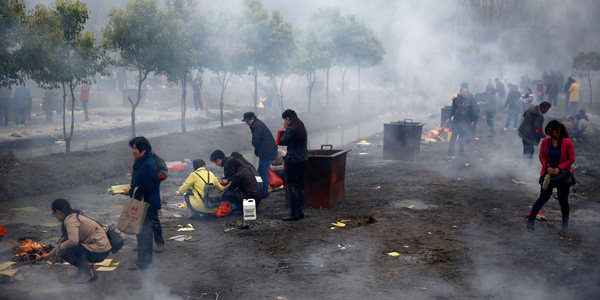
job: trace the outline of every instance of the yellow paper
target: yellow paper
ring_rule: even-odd
[[[110,266],[110,265],[112,261],[112,259],[105,259],[104,261],[97,263],[93,264],[96,266],[102,266],[106,267]]]
[[[335,223],[330,223],[333,225],[337,227],[344,227],[347,225],[341,222],[337,222]]]
[[[1,264],[0,265],[0,271],[3,270],[4,270],[13,265],[17,263],[15,262],[5,262]]]
[[[410,205],[408,206],[406,207],[410,209],[414,208],[414,205]]]
[[[45,223],[41,224],[41,226],[50,228],[51,227],[55,227],[60,225],[60,223],[56,222],[47,222],[49,223]]]
[[[344,220],[340,221],[343,223],[344,222],[348,222],[352,220],[349,219]]]
[[[177,231],[180,232],[184,232],[193,231],[195,230],[193,226],[191,224],[187,224],[187,227],[183,227],[178,229]],[[180,224],[179,226],[181,226]]]
[[[34,212],[40,211],[40,209],[33,207],[24,207],[20,208],[14,208],[11,210],[17,211]]]
[[[401,254],[397,252],[390,252],[385,254],[387,254],[387,255],[395,257],[400,256]]]
[[[103,267],[99,267],[95,269],[95,270],[99,272],[104,272],[102,271],[107,272],[113,271],[118,267],[114,266],[115,267],[111,266],[107,267],[101,266]]]
[[[112,195],[117,194],[121,194],[123,193],[125,189],[131,189],[131,188],[130,184],[126,184],[122,185],[115,185],[108,189],[108,193]]]
[[[18,269],[5,269],[0,271],[0,275],[11,276],[13,276],[17,271],[18,273]]]

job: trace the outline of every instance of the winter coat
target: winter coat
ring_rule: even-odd
[[[200,167],[189,175],[185,182],[181,186],[178,191],[181,194],[185,193],[191,187],[194,195],[190,197],[190,203],[194,210],[204,213],[214,213],[217,208],[206,208],[203,203],[202,198],[204,195],[205,182],[211,183],[219,188],[222,193],[224,190],[223,186],[219,182],[217,178],[213,173],[209,171],[204,167]]]
[[[569,102],[577,102],[579,101],[579,97],[580,85],[575,82],[573,82],[568,90],[570,94],[569,98]]]
[[[504,106],[506,108],[508,108],[509,112],[515,113],[520,111],[521,106],[519,100],[521,95],[520,93],[511,91],[508,95]]]
[[[583,118],[577,121],[577,123],[576,136],[587,140],[588,139],[593,139],[595,136],[595,132],[593,127],[589,122],[589,121],[584,118]]]
[[[257,184],[255,177],[244,167],[240,167],[231,177],[231,181],[227,189],[235,192],[237,196],[241,199],[255,199],[257,205],[261,203],[262,197],[261,192]]]
[[[547,86],[543,85],[541,87],[538,85],[536,85],[535,90],[535,94],[538,96],[544,97],[543,96],[546,92],[546,87]]]
[[[541,138],[545,137],[545,135],[542,127],[544,122],[543,114],[539,106],[533,106],[528,109],[523,115],[524,119],[520,126],[518,135],[524,140],[530,144],[534,145],[538,145]]]
[[[157,154],[155,152],[151,152],[152,158],[155,160],[158,171],[159,181],[164,181],[168,176],[169,171],[165,161]]]
[[[253,118],[255,119],[250,127],[252,134],[252,144],[255,148],[254,154],[261,159],[266,158],[271,155],[277,150],[277,146],[275,142],[274,138],[271,132],[263,122],[257,118]]]
[[[520,97],[520,99],[519,100],[524,107],[530,107],[534,105],[534,98],[533,94],[527,94],[523,93]]]
[[[483,107],[485,112],[496,113],[497,111],[497,102],[498,100],[496,95],[489,95]]]
[[[27,87],[23,86],[18,86],[15,90],[13,97],[13,100],[17,106],[24,107],[32,103],[32,99],[30,92],[30,91]]]
[[[89,251],[95,253],[103,253],[112,249],[105,230],[101,225],[95,221],[83,215],[76,213],[70,213],[62,222],[66,233],[65,240],[59,243],[55,249],[51,252],[58,253],[58,251],[74,247],[80,244]]]
[[[546,94],[550,97],[548,98],[556,98],[559,92],[559,86],[555,83],[551,83],[547,86],[546,90]]]
[[[161,210],[161,205],[159,184],[159,180],[157,175],[158,169],[155,161],[150,153],[146,153],[144,157],[138,159],[134,162],[131,183],[131,188],[128,193],[130,197],[134,196],[135,199],[141,200],[143,195],[143,200],[151,205],[149,209],[157,210]],[[135,196],[132,194],[137,186],[137,191]]]
[[[285,158],[285,162],[289,162],[294,163],[303,162],[308,160],[308,156],[307,143],[306,139],[302,139],[298,130],[289,125],[280,139],[280,145],[287,146],[287,152]]]
[[[454,100],[453,98],[452,106],[449,117],[454,117],[453,121],[462,121],[475,122],[478,118],[478,112],[479,110],[476,102],[471,94],[465,98],[459,94]]]
[[[574,147],[572,141],[568,138],[562,138],[561,145],[561,151],[558,168],[562,170],[567,170],[573,172],[571,165],[575,162],[575,154]],[[548,152],[551,141],[551,137],[547,137],[542,140],[539,153],[539,157],[542,167],[540,175],[543,175],[546,171],[547,166],[546,166],[549,161]]]
[[[506,95],[506,90],[504,84],[502,82],[498,82],[496,85],[497,94],[500,100],[501,100],[505,99]]]
[[[240,160],[240,164],[245,168],[254,176],[260,176],[257,171],[255,167],[252,165]],[[223,179],[228,179],[228,181],[233,174],[230,174],[227,168],[224,168],[224,175]],[[222,165],[223,167],[227,165],[227,162],[231,159],[236,159],[232,157],[226,157],[222,159]]]

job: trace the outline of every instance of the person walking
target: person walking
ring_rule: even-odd
[[[129,141],[135,161],[133,165],[133,172],[130,186],[131,190],[125,190],[124,194],[139,200],[142,200],[150,204],[143,223],[141,232],[137,235],[138,253],[137,261],[128,269],[132,270],[145,269],[152,263],[153,245],[153,218],[155,218],[161,208],[160,191],[159,186],[158,169],[155,161],[151,154],[152,148],[148,140],[142,136],[138,136]]]
[[[496,135],[496,131],[494,125],[494,118],[497,111],[497,93],[496,89],[492,88],[491,88],[489,89],[488,90],[488,96],[486,101],[484,105],[484,110],[486,113],[486,118],[487,124],[490,129],[490,135],[487,137],[494,138]]]
[[[0,87],[0,120],[4,127],[7,127],[8,125],[9,108],[12,95],[12,91],[10,87]]]
[[[552,77],[546,89],[546,95],[548,95],[548,102],[550,102],[553,106],[557,106],[558,102],[557,98],[559,93],[559,87],[554,77]]]
[[[546,86],[541,79],[536,86],[535,89],[535,93],[537,101],[537,105],[538,104],[544,101],[544,96],[546,93]]]
[[[508,110],[506,123],[503,130],[506,131],[510,127],[510,123],[513,122],[513,129],[516,130],[518,126],[519,114],[521,110],[521,105],[519,100],[521,95],[518,90],[518,85],[513,85],[506,99],[504,106],[504,110]]]
[[[54,100],[55,96],[54,91],[52,88],[48,88],[47,90],[46,88],[43,98],[43,102],[42,107],[45,114],[46,123],[52,123],[53,119],[54,107]]]
[[[96,272],[90,263],[97,263],[103,261],[108,257],[109,253],[112,248],[106,233],[99,223],[94,220],[83,215],[81,211],[72,209],[69,202],[64,199],[60,198],[53,201],[51,205],[52,215],[61,223],[62,233],[61,242],[50,252],[42,256],[42,260],[50,260],[56,258],[61,258],[65,261],[78,268],[77,273],[73,276],[76,283],[87,283],[93,281],[97,278]]]
[[[519,101],[521,105],[521,116],[530,108],[535,105],[534,100],[535,102],[534,97],[532,93],[530,88],[525,88],[523,94],[520,96]]]
[[[198,73],[192,81],[191,84],[193,92],[193,96],[195,109],[196,111],[201,110],[204,108],[202,100],[202,89],[203,81],[200,73]]]
[[[456,140],[459,139],[459,155],[464,155],[464,143],[470,136],[471,128],[475,126],[475,122],[478,117],[476,103],[473,97],[469,92],[468,88],[462,88],[460,94],[455,98],[453,100],[452,106],[448,120],[452,120],[452,133],[449,146],[448,156],[453,156],[454,154]]]
[[[257,169],[258,173],[262,179],[261,189],[262,199],[268,197],[269,175],[269,171],[272,160],[276,157],[278,149],[273,136],[271,132],[263,122],[257,118],[253,111],[244,113],[242,121],[246,123],[249,126],[252,133],[252,144],[255,148],[254,154],[259,158],[259,164]]]
[[[540,181],[542,185],[539,198],[535,202],[533,206],[527,222],[527,229],[531,231],[535,230],[535,219],[537,214],[548,201],[552,194],[553,188],[557,189],[558,200],[561,210],[562,220],[561,233],[568,233],[568,228],[570,208],[568,202],[568,197],[570,188],[575,182],[572,172],[572,166],[575,161],[575,153],[573,144],[569,137],[566,127],[558,121],[554,120],[549,122],[545,128],[545,132],[550,136],[543,139],[541,145],[539,155],[539,159],[542,166],[540,174],[541,178]]]
[[[90,82],[88,81],[83,83],[80,89],[80,99],[85,118],[85,122],[89,121],[88,112],[88,107],[90,88]]]
[[[543,101],[539,106],[533,106],[526,111],[523,116],[523,121],[520,126],[518,135],[522,138],[524,160],[531,165],[534,152],[534,146],[538,145],[541,138],[545,136],[542,128],[544,121],[543,115],[549,111],[551,104],[548,102]]]
[[[565,108],[564,112],[566,113],[569,112],[569,105],[570,97],[570,93],[569,91],[572,84],[573,82],[574,84],[574,80],[572,77],[568,77],[567,81],[564,86],[563,92],[565,95]]]
[[[580,87],[578,83],[576,83],[575,79],[572,79],[572,83],[569,88],[569,113],[572,114],[576,114],[578,111],[578,106]]]
[[[16,112],[16,117],[15,124],[19,127],[25,127],[26,120],[26,116],[27,108],[31,105],[32,101],[30,90],[24,85],[19,85],[15,90],[13,97],[13,103],[15,104]]]
[[[287,146],[287,152],[284,159],[285,163],[285,176],[287,180],[286,185],[288,186],[291,212],[289,216],[283,217],[283,221],[297,221],[305,217],[304,211],[305,197],[305,182],[304,178],[308,162],[307,137],[307,132],[303,122],[298,117],[294,110],[288,109],[282,113],[284,132],[279,142],[281,146]]]

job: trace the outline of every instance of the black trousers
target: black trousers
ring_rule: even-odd
[[[16,106],[16,117],[15,124],[18,125],[24,125],[26,121],[26,115],[27,107],[20,106]]]
[[[487,124],[490,129],[490,136],[496,136],[496,131],[494,125],[494,118],[496,113],[494,112],[486,112],[486,118]]]
[[[158,216],[158,212],[152,216],[151,222],[152,221],[153,232],[154,242],[157,244],[164,244],[164,241],[162,233],[162,228],[160,220]]]
[[[110,251],[99,253],[95,253],[90,251],[80,244],[77,245],[77,246],[65,249],[59,251],[59,256],[63,258],[66,261],[80,269],[84,269],[84,270],[93,268],[88,263],[97,263],[102,261],[106,259],[109,255]]]
[[[88,100],[82,100],[81,103],[82,104],[82,108],[84,112],[85,119],[86,121],[89,120],[88,115]]]
[[[304,179],[307,167],[308,161],[301,162],[286,162],[285,169],[288,188],[289,193],[291,214],[293,216],[304,216],[303,210],[305,202],[304,192],[305,186],[305,181]]]
[[[535,151],[534,146],[523,139],[522,141],[523,143],[523,153],[525,161],[527,161],[530,165],[532,162],[533,156]]]
[[[560,205],[561,209],[562,218],[564,219],[569,217],[570,209],[568,202],[568,198],[570,186],[566,186],[558,187],[549,186],[546,190],[541,189],[539,198],[537,200],[533,205],[529,219],[530,222],[535,220],[537,214],[541,209],[549,200],[552,194],[553,189],[555,188],[557,189],[558,201]]]
[[[153,227],[152,218],[158,218],[158,214],[156,210],[150,208],[147,212],[146,216],[144,220],[140,234],[136,235],[138,244],[138,258],[137,262],[142,265],[146,266],[152,262],[153,246]]]
[[[243,201],[235,192],[228,189],[226,189],[223,193],[221,197],[222,201],[228,201],[239,209],[241,209],[243,205]]]

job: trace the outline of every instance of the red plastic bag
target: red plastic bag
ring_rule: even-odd
[[[222,201],[221,205],[217,208],[214,214],[216,218],[228,216],[233,210],[233,208],[230,202],[226,201]]]
[[[284,131],[285,130],[278,130],[276,141],[276,145],[280,145],[280,140],[283,135]]]
[[[168,170],[173,171],[180,171],[184,170],[185,166],[181,164],[178,164],[174,165],[172,167],[168,168]]]
[[[546,216],[541,212],[543,211],[539,211],[537,215],[536,216],[536,220],[542,221],[546,221],[548,220]],[[531,213],[531,211],[530,211],[525,214],[526,217],[529,217]]]
[[[274,189],[283,185],[283,180],[271,169],[269,169],[269,187],[272,189]]]
[[[2,236],[6,234],[7,232],[6,228],[4,226],[0,226],[0,236]]]

